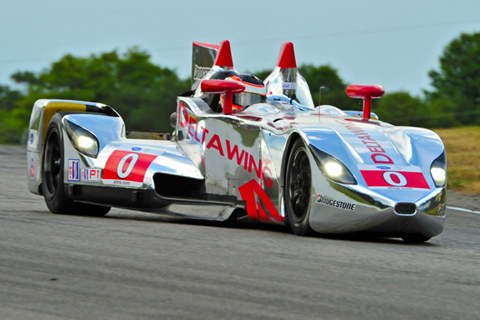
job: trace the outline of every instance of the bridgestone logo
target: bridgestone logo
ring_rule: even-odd
[[[195,65],[194,76],[193,75],[194,80],[199,80],[203,79],[206,74],[212,69],[207,67],[202,67]]]
[[[354,211],[355,209],[356,204],[340,201],[335,200],[329,197],[324,196],[319,194],[317,198],[317,202],[331,207],[349,211]]]

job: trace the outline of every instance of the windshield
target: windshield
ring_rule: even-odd
[[[314,104],[308,85],[306,81],[297,70],[296,68],[282,68],[276,67],[272,73],[264,80],[267,91],[267,96],[285,96],[303,106],[307,109],[314,109]]]

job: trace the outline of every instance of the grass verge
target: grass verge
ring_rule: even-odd
[[[480,126],[468,127],[444,129],[433,129],[442,139],[445,145],[447,154],[448,188],[466,193],[480,193]]]

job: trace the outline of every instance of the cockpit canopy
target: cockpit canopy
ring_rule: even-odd
[[[294,101],[303,106],[309,109],[313,109],[315,106],[310,91],[309,87],[306,81],[296,68],[286,68],[276,67],[268,77],[264,80],[267,92],[267,98],[273,96],[283,96],[288,98],[289,100]]]

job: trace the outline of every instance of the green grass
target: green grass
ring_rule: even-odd
[[[468,127],[445,129],[433,129],[442,139],[445,145],[447,153],[448,188],[466,193],[480,193],[480,127]]]

